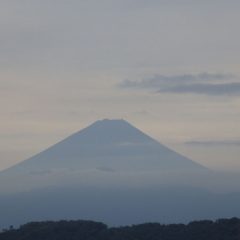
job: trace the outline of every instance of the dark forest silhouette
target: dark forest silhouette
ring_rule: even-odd
[[[152,240],[227,240],[235,240],[240,239],[240,219],[236,218],[229,219],[221,219],[214,221],[206,220],[189,222],[189,224],[173,224],[165,225],[158,223],[148,223],[130,226],[109,228],[107,225],[99,222],[78,220],[79,221],[61,221],[55,222],[51,221],[37,222],[33,222],[23,225],[19,228],[15,229],[11,226],[0,233],[0,240],[77,240]]]

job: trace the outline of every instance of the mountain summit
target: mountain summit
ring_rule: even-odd
[[[59,169],[64,170],[84,170],[99,169],[113,171],[150,171],[173,170],[201,170],[205,168],[168,148],[145,134],[124,120],[109,120],[105,119],[94,123],[86,128],[72,135],[44,151],[17,165],[5,170],[5,172],[21,172],[25,174],[46,171],[55,171]]]

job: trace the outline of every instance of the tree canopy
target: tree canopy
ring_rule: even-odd
[[[158,223],[148,223],[122,227],[117,227],[111,228],[104,224],[99,222],[78,220],[76,221],[68,221],[64,220],[55,222],[53,221],[35,222],[31,222],[21,226],[17,229],[14,229],[11,225],[8,230],[3,230],[0,234],[0,240],[204,240],[240,240],[240,219],[236,218],[232,218],[230,219],[221,219],[214,221],[206,220],[189,222],[189,224],[171,224],[167,225]]]

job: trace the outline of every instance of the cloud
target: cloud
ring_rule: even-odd
[[[171,75],[170,76],[164,75],[156,75],[150,78],[139,81],[126,80],[120,83],[119,86],[125,88],[156,88],[161,87],[165,84],[169,85],[183,83],[198,83],[211,81],[216,80],[227,80],[236,78],[234,75],[230,74],[222,74],[202,73],[198,73],[200,74],[195,74]]]
[[[185,144],[190,145],[199,146],[203,146],[205,147],[210,146],[208,147],[215,146],[240,146],[240,140],[209,140],[207,141],[189,141],[185,142]]]
[[[181,84],[164,88],[158,90],[159,93],[163,92],[170,93],[191,93],[196,94],[215,95],[240,95],[240,82],[232,82],[230,83],[210,84]]]
[[[156,75],[153,77],[148,79],[144,79],[140,81],[125,80],[118,85],[122,88],[143,89],[152,89],[157,90],[158,93],[175,93],[179,94],[184,93],[184,94],[189,93],[195,94],[216,95],[236,95],[240,94],[240,82],[236,81],[237,77],[231,74],[222,74],[202,73],[197,74],[193,74],[175,75],[170,76],[164,75]]]

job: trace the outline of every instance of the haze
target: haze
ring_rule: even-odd
[[[240,49],[239,14],[240,2],[236,0],[218,0],[206,1],[174,0],[170,1],[140,0],[123,1],[107,0],[100,1],[92,0],[84,1],[70,0],[32,1],[2,0],[0,4],[0,32],[1,36],[0,53],[1,72],[0,85],[0,169],[4,169],[37,153],[98,119],[107,118],[124,118],[151,136],[181,153],[211,169],[240,171],[240,78],[239,63]]]

